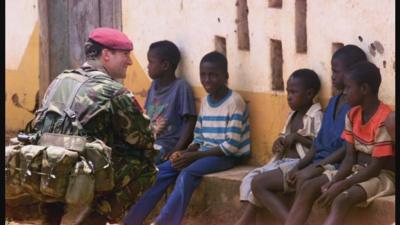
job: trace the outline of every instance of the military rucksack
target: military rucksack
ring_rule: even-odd
[[[71,108],[77,94],[82,86],[92,78],[100,76],[107,76],[103,73],[95,70],[89,71],[85,71],[81,69],[74,70],[66,70],[52,81],[47,90],[43,98],[42,107],[35,112],[34,129],[38,134],[49,133],[56,133],[74,135],[84,136],[85,132],[75,112]]]
[[[76,183],[82,183],[82,176],[78,176],[74,172],[74,168],[85,159],[79,157],[96,155],[95,151],[100,151],[97,155],[101,155],[101,160],[106,162],[103,167],[107,165],[111,168],[111,149],[99,140],[96,141],[95,148],[91,148],[88,155],[84,153],[86,141],[85,131],[71,107],[78,92],[84,83],[97,76],[107,76],[103,73],[98,71],[85,71],[80,69],[76,70],[66,70],[55,79],[50,85],[45,94],[41,108],[35,112],[34,127],[30,129],[31,134],[18,135],[19,144],[6,147],[6,199],[13,199],[28,194],[41,201],[49,202],[58,201],[65,201],[66,193],[69,192],[69,202],[82,203],[83,198],[75,198],[75,200],[71,200],[75,192],[79,193],[80,186]],[[104,185],[100,185],[101,189],[107,191],[113,189],[113,175],[107,175],[111,178],[112,183],[107,179]],[[94,183],[90,194],[89,188],[85,194],[94,196]],[[97,159],[92,162],[86,164],[89,166],[99,164]],[[94,171],[94,167],[89,169]],[[70,184],[70,175],[72,178]],[[103,146],[106,150],[102,150]],[[94,174],[90,175],[94,178]]]

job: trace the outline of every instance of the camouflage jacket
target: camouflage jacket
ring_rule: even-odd
[[[113,149],[132,149],[149,150],[153,149],[153,138],[149,126],[149,120],[143,114],[143,110],[137,102],[133,94],[121,84],[107,75],[103,68],[92,61],[88,61],[82,65],[81,69],[88,72],[96,70],[102,72],[90,79],[81,86],[76,94],[71,107],[83,128],[85,136],[100,139]],[[76,133],[76,130],[72,131],[64,131],[61,126],[56,126],[49,130],[53,133],[60,133],[78,135],[83,135],[80,133]],[[55,82],[53,81],[46,92],[43,102]],[[70,91],[67,87],[65,92],[60,95],[71,95]],[[35,120],[33,126],[35,131]]]
[[[153,147],[154,140],[149,126],[150,122],[143,113],[133,94],[120,83],[110,77],[101,65],[96,65],[96,61],[88,61],[82,65],[80,69],[64,71],[53,80],[47,89],[40,108],[35,113],[35,118],[25,127],[25,132],[34,138],[28,140],[33,144],[37,143],[39,137],[45,132],[84,136],[89,139],[100,139],[108,146],[112,148],[111,158],[114,175],[114,187],[111,191],[95,193],[95,197],[91,205],[91,209],[107,218],[109,222],[116,222],[121,220],[125,213],[155,181],[157,171],[153,159],[156,153]],[[83,220],[89,220],[88,224],[92,224],[90,217]],[[64,116],[68,113],[68,118]]]

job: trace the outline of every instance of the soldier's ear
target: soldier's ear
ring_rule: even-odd
[[[105,47],[103,50],[102,48],[102,53],[101,54],[102,58],[106,61],[109,61],[110,55],[111,52],[107,49]]]

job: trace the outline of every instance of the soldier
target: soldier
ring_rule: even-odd
[[[83,135],[89,139],[100,139],[108,146],[112,148],[112,158],[114,173],[114,180],[115,186],[112,191],[100,194],[96,193],[96,197],[84,219],[79,224],[94,224],[98,225],[117,222],[123,215],[126,209],[132,205],[137,198],[153,181],[156,170],[152,160],[155,154],[153,147],[154,140],[149,129],[149,120],[143,115],[143,111],[132,93],[123,86],[119,81],[125,79],[127,67],[132,64],[130,53],[133,48],[133,44],[126,35],[117,30],[109,28],[96,28],[89,36],[88,40],[85,44],[85,53],[87,60],[80,69],[63,71],[50,85],[43,99],[42,109],[47,96],[56,89],[64,94],[63,96],[70,96],[75,95],[70,107],[73,117],[77,119],[76,125],[79,129],[66,128],[66,124],[40,122],[37,115],[33,123],[33,132],[42,132],[59,133],[71,135]],[[65,204],[61,202],[42,203],[41,208],[43,224],[60,225],[65,209]],[[57,84],[62,81],[63,74],[72,73],[91,77],[76,90],[67,87],[68,82]],[[51,120],[50,113],[44,114]],[[95,70],[95,76],[89,75]]]

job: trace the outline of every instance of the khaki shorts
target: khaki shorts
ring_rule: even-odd
[[[251,191],[251,182],[254,177],[259,174],[267,172],[279,168],[282,172],[283,178],[282,182],[283,182],[283,193],[291,192],[295,192],[295,188],[290,187],[286,179],[287,175],[291,169],[297,165],[300,159],[296,158],[285,158],[274,161],[267,164],[262,167],[257,168],[253,170],[243,178],[242,183],[240,187],[240,201],[248,201],[254,205],[261,206],[259,202],[256,199]]]
[[[387,170],[381,170],[380,174],[376,177],[370,178],[369,180],[356,184],[360,186],[366,193],[367,197],[366,201],[360,203],[356,205],[360,207],[365,207],[369,205],[375,198],[391,195],[395,193],[395,175],[393,171]],[[328,178],[330,182],[337,172],[338,171],[331,168],[327,168],[324,173]],[[354,165],[352,169],[353,173],[346,178],[348,178],[359,172],[359,171],[366,167],[359,165]],[[347,194],[347,191],[342,192]]]

